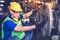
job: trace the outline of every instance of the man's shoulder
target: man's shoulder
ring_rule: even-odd
[[[8,24],[12,23],[12,21],[11,20],[7,20],[3,23]]]
[[[4,22],[4,26],[10,27],[13,26],[13,27],[17,25],[13,22],[14,21],[8,20]]]

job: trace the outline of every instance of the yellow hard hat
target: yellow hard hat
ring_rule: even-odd
[[[13,10],[17,12],[22,12],[23,11],[20,4],[17,2],[11,2],[9,8],[9,9]]]

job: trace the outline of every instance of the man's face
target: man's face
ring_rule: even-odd
[[[18,19],[20,16],[20,12],[16,12],[12,10],[10,10],[11,16]]]

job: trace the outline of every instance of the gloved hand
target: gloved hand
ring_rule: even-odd
[[[37,23],[36,20],[37,22],[35,15],[36,17],[36,10],[33,10],[32,16],[31,14],[30,17],[30,21],[29,19],[30,25],[33,25]]]
[[[36,23],[32,18],[29,22],[31,26],[32,25],[36,24]]]
[[[45,24],[47,20],[43,20],[45,21],[39,22],[36,24],[35,25],[37,30],[39,30],[44,27]]]

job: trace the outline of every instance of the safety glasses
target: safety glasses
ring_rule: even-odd
[[[12,10],[14,13],[22,13],[20,12],[19,12]]]

